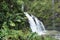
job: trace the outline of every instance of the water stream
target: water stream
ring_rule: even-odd
[[[45,28],[43,24],[39,19],[38,21],[38,18],[32,15],[30,15],[26,12],[24,12],[24,13],[28,19],[30,26],[30,27],[32,31],[32,32],[36,32],[38,35],[42,35],[46,34],[46,32]]]

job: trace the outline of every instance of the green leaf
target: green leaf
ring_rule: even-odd
[[[21,20],[19,19],[15,20],[18,22],[21,22]]]
[[[10,21],[10,26],[15,26],[15,23],[12,21]]]

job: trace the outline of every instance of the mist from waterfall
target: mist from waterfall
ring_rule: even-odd
[[[46,32],[45,28],[43,24],[39,19],[38,21],[38,18],[32,15],[30,15],[26,12],[24,12],[24,13],[28,19],[30,26],[30,27],[32,31],[32,32],[36,32],[38,35],[42,35],[46,34]]]

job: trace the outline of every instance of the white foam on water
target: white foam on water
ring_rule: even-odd
[[[45,28],[43,24],[39,19],[38,21],[38,18],[32,15],[30,15],[26,12],[24,12],[24,13],[28,19],[30,26],[30,27],[32,31],[32,32],[36,32],[38,35],[42,35],[46,34],[46,32]]]

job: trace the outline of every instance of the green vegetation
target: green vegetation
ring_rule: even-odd
[[[39,36],[35,33],[31,33],[31,28],[30,30],[29,24],[26,17],[23,12],[25,11],[26,11],[31,14],[36,15],[34,16],[38,17],[39,20],[40,18],[41,22],[42,20],[46,28],[47,29],[53,29],[52,22],[53,18],[51,17],[53,17],[52,4],[52,0],[0,0],[0,40],[11,40],[9,39],[14,40],[43,40],[42,37]],[[60,1],[56,0],[55,1],[54,7],[55,19],[54,20],[56,24],[55,26],[58,27],[60,26],[59,24],[60,20],[59,16],[60,18],[59,14],[60,16]],[[44,39],[45,40],[56,40],[54,39],[53,38],[49,36],[45,36]],[[24,8],[25,6],[24,11],[22,11],[22,4],[24,4]]]

